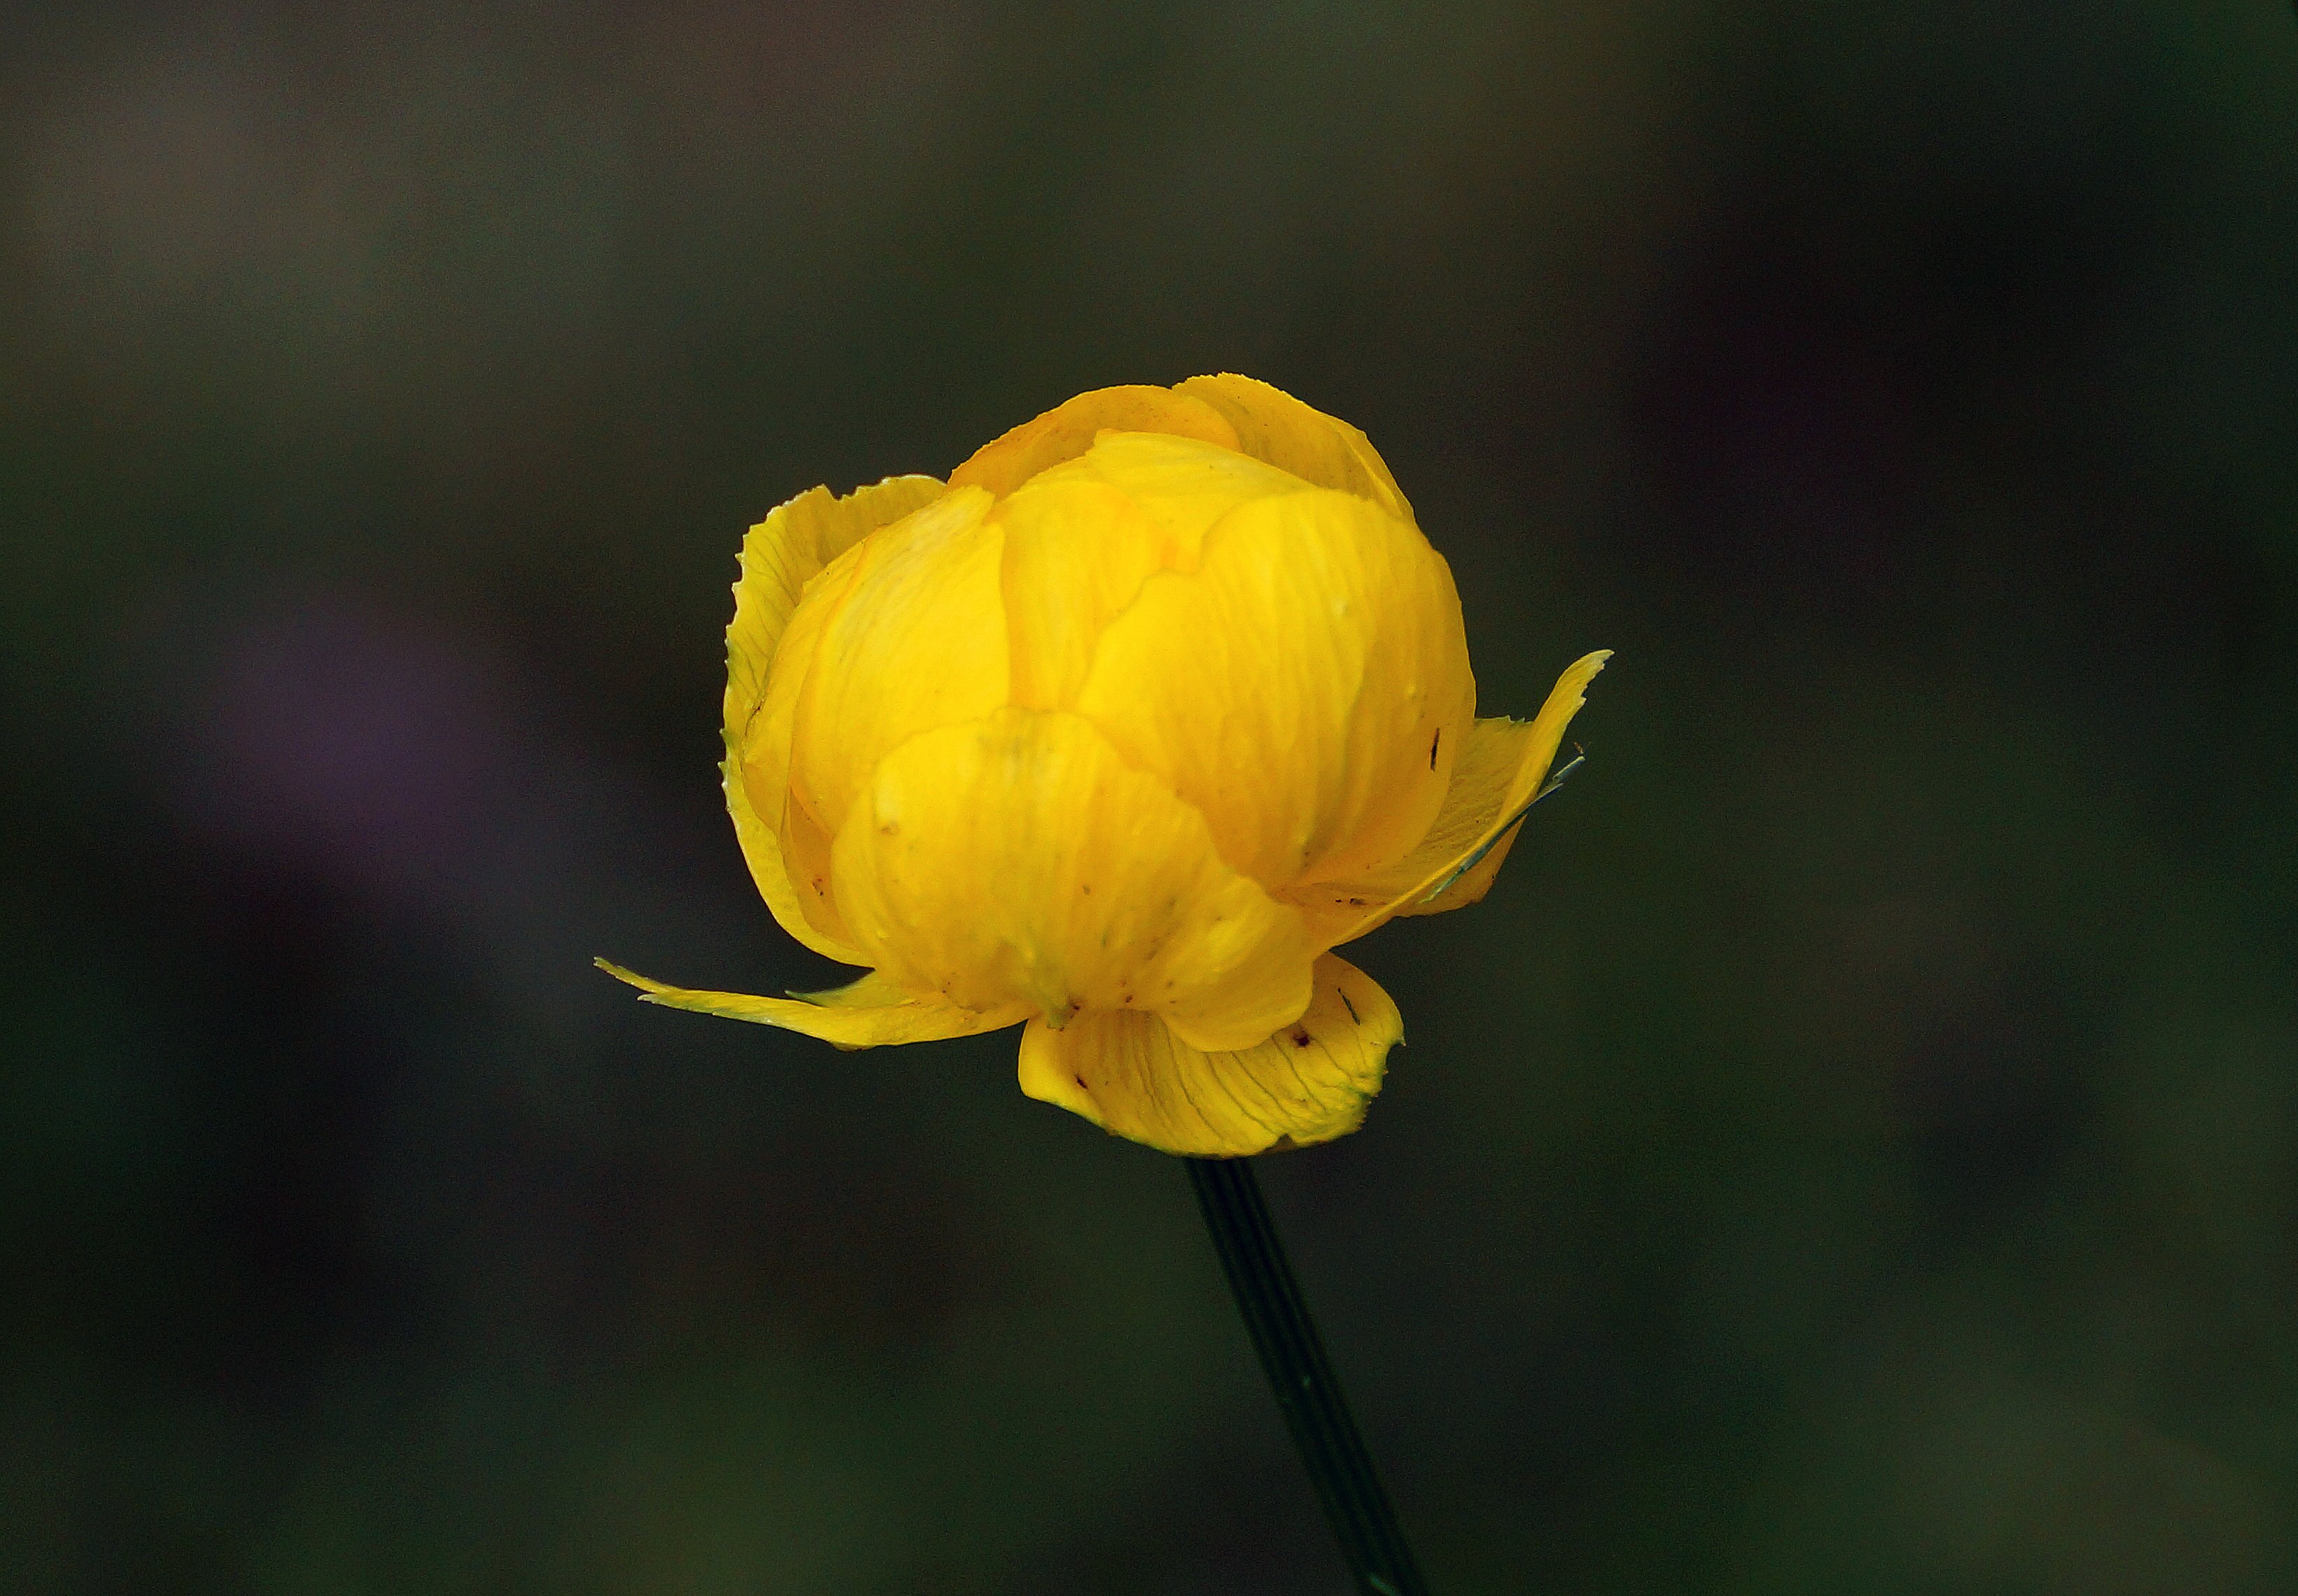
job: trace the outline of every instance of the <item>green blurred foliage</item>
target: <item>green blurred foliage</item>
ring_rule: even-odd
[[[772,991],[821,975],[756,903],[716,806],[719,638],[740,528],[797,489],[950,466],[990,435],[1087,386],[1243,369],[1366,427],[1460,578],[1486,712],[1526,712],[1581,651],[1619,650],[1575,731],[1591,754],[1477,909],[1384,929],[1361,951],[1404,1008],[1409,1041],[1364,1132],[1266,1168],[1327,1338],[1442,1592],[2263,1593],[2298,1586],[2298,23],[2278,4],[1219,7],[291,4],[63,10],[12,23],[0,76],[0,1587],[27,1592],[1337,1592],[1342,1580],[1172,1164],[1017,1095],[1010,1037],[864,1055],[635,1006],[586,962],[602,951],[675,981]]]

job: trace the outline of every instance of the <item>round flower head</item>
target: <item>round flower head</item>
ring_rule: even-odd
[[[657,1002],[790,1028],[849,1048],[939,1039],[1021,1024],[1021,1087],[1126,1137],[1180,1155],[1241,1155],[1333,1139],[1357,1127],[1401,1031],[1397,1007],[1373,980],[1329,950],[1396,916],[1442,911],[1483,897],[1604,654],[1570,667],[1535,720],[1480,719],[1451,574],[1363,433],[1261,383],[1228,374],[1087,393],[995,440],[942,481],[900,476],[836,498],[819,487],[781,506],[748,535],[729,642],[724,790],[744,855],[775,918],[807,947],[871,973],[840,990],[781,999],[671,989],[616,969]]]

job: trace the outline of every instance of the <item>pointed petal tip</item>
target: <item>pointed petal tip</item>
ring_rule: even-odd
[[[638,989],[643,997],[650,999],[657,993],[669,990],[665,985],[615,963],[603,957],[593,957],[593,965],[619,981]]]
[[[667,1007],[682,1007],[678,1000],[682,990],[646,976],[599,956],[593,958],[594,966],[627,985],[636,989],[639,1001]]]
[[[1335,947],[1363,935],[1393,916],[1434,913],[1478,901],[1488,889],[1530,808],[1580,761],[1577,755],[1559,771],[1554,761],[1565,728],[1585,703],[1588,685],[1613,656],[1613,650],[1599,649],[1583,655],[1563,671],[1533,719],[1497,717],[1474,721],[1443,810],[1415,854],[1376,877],[1341,884],[1318,900],[1319,937]]]
[[[872,972],[848,986],[798,998],[776,999],[744,993],[678,988],[657,982],[599,958],[593,963],[618,979],[640,990],[641,1000],[670,1008],[770,1025],[811,1036],[845,1049],[939,1040],[1005,1028],[1029,1018],[1028,1011],[1019,1004],[985,1011],[966,1010],[948,1002],[907,991]]]

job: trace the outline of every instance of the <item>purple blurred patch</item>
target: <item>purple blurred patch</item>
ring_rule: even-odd
[[[489,839],[508,822],[530,767],[503,667],[471,645],[338,592],[273,593],[227,604],[192,624],[190,685],[162,777],[188,821],[220,846],[276,859],[327,879],[396,899],[434,900],[485,860]]]

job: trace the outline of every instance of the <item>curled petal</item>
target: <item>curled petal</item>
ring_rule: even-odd
[[[1203,401],[1220,413],[1235,430],[1240,451],[1275,465],[1314,485],[1347,492],[1368,499],[1401,519],[1413,520],[1411,509],[1382,457],[1361,430],[1317,409],[1268,383],[1234,374],[1194,377],[1176,386],[1174,392]]]
[[[1286,894],[1307,913],[1320,946],[1335,946],[1365,934],[1392,917],[1442,912],[1479,901],[1488,889],[1550,769],[1566,727],[1584,702],[1585,687],[1611,655],[1601,650],[1583,657],[1563,674],[1535,720],[1525,723],[1503,718],[1476,720],[1470,728],[1442,808],[1418,846],[1401,861],[1381,870]]]
[[[1335,490],[1309,489],[1244,503],[1208,532],[1197,572],[1158,573],[1104,632],[1076,704],[1134,765],[1156,774],[1207,818],[1225,860],[1271,889],[1376,869],[1411,851],[1439,811],[1473,704],[1473,683],[1451,572],[1417,529],[1361,498]]]
[[[790,794],[792,744],[798,702],[819,654],[824,622],[836,613],[859,562],[858,550],[848,550],[815,578],[783,633],[778,652],[779,668],[771,673],[741,753],[740,783],[752,810],[770,833],[766,843],[779,851],[787,892],[819,942],[847,950],[835,956],[848,963],[867,964],[868,957],[856,949],[830,889],[829,840],[819,823]]]
[[[1237,1048],[1295,1019],[1308,1001],[1312,951],[1300,915],[1221,862],[1202,817],[1153,777],[1128,766],[1088,723],[1072,713],[1007,709],[980,720],[918,736],[886,757],[834,843],[835,892],[856,939],[888,975],[913,990],[938,990],[969,1008],[1023,1000],[1059,1026],[1081,1009],[1137,1008],[1158,1012],[1195,1045]]]
[[[599,958],[598,967],[641,991],[644,1001],[791,1030],[851,1049],[946,1039],[1000,1029],[1024,1020],[1030,1012],[1025,1006],[1011,1005],[983,1011],[967,1010],[935,994],[921,995],[897,987],[874,972],[841,989],[781,999],[740,993],[673,988]]]
[[[1062,1030],[1032,1019],[1022,1035],[1018,1079],[1026,1094],[1071,1110],[1119,1135],[1169,1152],[1196,1156],[1247,1156],[1277,1147],[1310,1145],[1353,1131],[1381,1083],[1387,1050],[1401,1040],[1401,1016],[1379,984],[1337,956],[1326,954],[1315,962],[1313,999],[1298,1021],[1252,1046],[1225,1052],[1192,1048],[1153,1014],[1106,1011],[1081,1014]]]
[[[922,731],[976,719],[1008,702],[1010,675],[1001,576],[1003,531],[985,519],[992,500],[979,488],[959,488],[856,548],[841,566],[823,573],[822,588],[808,594],[800,621],[822,608],[813,663],[797,689],[790,742],[789,789],[828,836],[834,836],[878,761],[893,747]]]
[[[763,897],[785,931],[821,954],[849,964],[864,962],[847,942],[822,933],[801,909],[776,836],[782,783],[779,777],[765,786],[768,806],[761,808],[744,773],[756,750],[760,714],[773,663],[807,582],[864,536],[943,495],[943,484],[928,476],[895,477],[838,498],[819,486],[784,503],[748,532],[741,555],[735,613],[727,632],[728,682],[723,702],[724,782],[727,802],[741,849]],[[787,728],[773,762],[787,764]]]
[[[1080,395],[1013,430],[984,447],[951,474],[951,487],[978,486],[1003,498],[1039,473],[1085,453],[1104,431],[1161,433],[1200,440],[1231,450],[1238,447],[1237,433],[1219,408],[1194,397],[1156,386],[1128,385],[1095,390]]]

